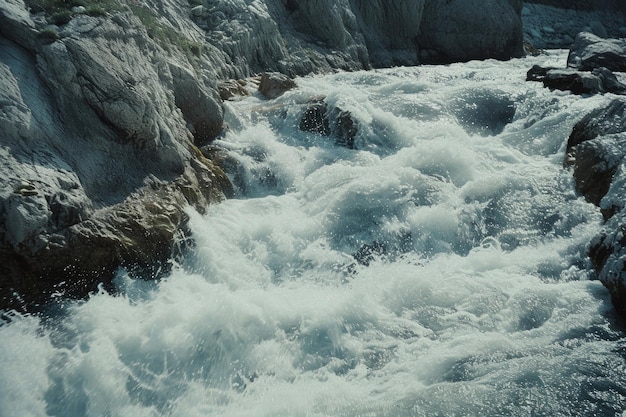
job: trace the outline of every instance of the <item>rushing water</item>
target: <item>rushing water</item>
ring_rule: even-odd
[[[336,74],[298,79],[299,88],[272,102],[254,96],[228,103],[229,132],[218,142],[239,196],[211,208],[206,216],[189,211],[196,249],[161,282],[134,281],[120,271],[116,296],[102,291],[45,317],[16,315],[0,328],[0,413],[1,417],[38,416],[574,416],[616,416],[626,409],[626,346],[615,324],[607,291],[586,273],[585,246],[602,225],[598,210],[575,194],[570,172],[561,168],[565,143],[573,124],[585,113],[607,101],[608,97],[579,98],[524,81],[526,70],[534,63],[560,66],[566,61],[562,50],[536,58]],[[358,127],[353,150],[338,144],[334,138],[298,130],[307,101],[322,94],[330,106],[350,112]]]

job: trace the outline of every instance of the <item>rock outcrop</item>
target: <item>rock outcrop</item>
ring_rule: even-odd
[[[545,87],[566,91],[570,91],[575,94],[596,94],[611,93],[621,95],[626,94],[626,84],[622,83],[612,71],[623,72],[626,68],[626,41],[618,39],[603,39],[586,32],[582,32],[577,35],[575,42],[570,49],[567,61],[567,68],[544,68],[536,65],[527,72],[527,81],[542,81]]]
[[[605,39],[591,33],[585,32],[581,32],[576,37],[573,44],[570,48],[567,63],[569,67],[582,71],[591,71],[597,68],[604,67],[611,71],[622,72],[626,71],[626,40],[622,39]]]
[[[626,192],[626,101],[622,99],[615,99],[607,107],[598,109],[592,112],[576,124],[568,140],[566,164],[574,167],[573,173],[577,189],[588,201],[599,206],[606,221],[603,231],[590,244],[589,255],[599,279],[610,291],[614,305],[622,315],[626,315],[626,240],[625,236],[626,226],[626,203],[623,198]]]
[[[522,15],[524,30],[524,39],[527,45],[540,49],[551,48],[570,48],[577,34],[581,32],[589,32],[603,38],[618,38],[626,35],[626,3],[619,0],[525,0]]]
[[[452,0],[447,2],[433,1],[427,1],[423,12],[424,16],[420,28],[420,33],[417,39],[419,45],[421,61],[431,63],[445,63],[475,59],[485,59],[489,58],[504,59],[513,56],[523,56],[521,9],[521,1],[467,0]]]
[[[173,0],[124,2],[120,0],[68,2],[33,0],[0,0],[0,173],[0,259],[0,308],[28,308],[56,291],[82,297],[102,281],[106,285],[120,265],[142,275],[153,275],[184,242],[187,207],[192,206],[199,210],[226,197],[233,188],[220,168],[201,154],[198,147],[208,144],[222,130],[223,116],[222,99],[250,92],[241,82],[221,83],[228,79],[241,79],[263,72],[277,71],[290,76],[337,69],[352,70],[391,65],[492,58],[507,59],[521,54],[521,3],[516,0],[491,0],[487,3],[441,0],[331,0],[309,1],[275,0],[205,0],[200,6]],[[338,113],[333,117],[337,141],[352,148],[357,127],[349,114]],[[270,98],[280,94],[281,88],[265,91]]]

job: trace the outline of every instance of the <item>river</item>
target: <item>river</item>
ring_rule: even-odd
[[[620,416],[626,408],[626,347],[605,288],[591,277],[585,257],[586,246],[603,225],[600,211],[575,193],[571,171],[562,168],[566,141],[574,124],[587,112],[608,102],[610,96],[582,97],[544,89],[540,83],[525,82],[526,71],[534,64],[564,66],[567,51],[551,51],[544,55],[519,59],[300,77],[297,88],[270,102],[256,95],[226,103],[228,132],[216,142],[236,189],[236,197],[211,207],[205,215],[189,210],[194,249],[160,281],[132,280],[123,270],[117,275],[115,295],[100,289],[85,301],[63,302],[41,315],[6,313],[10,319],[0,326],[0,416],[186,416],[290,416]],[[329,108],[347,111],[356,129],[353,150],[335,138],[298,129],[308,102],[324,96]]]

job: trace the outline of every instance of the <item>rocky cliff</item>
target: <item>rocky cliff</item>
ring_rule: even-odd
[[[142,276],[159,274],[176,251],[184,250],[186,211],[189,205],[199,210],[228,196],[231,185],[221,169],[200,153],[198,146],[211,141],[222,129],[223,110],[217,87],[220,80],[247,76],[264,71],[277,71],[291,75],[340,69],[351,70],[383,66],[491,58],[504,59],[522,54],[521,2],[516,0],[307,0],[189,0],[27,0],[0,0],[0,242],[0,308],[12,307],[27,308],[57,292],[81,297],[101,282],[106,285],[120,265]]]

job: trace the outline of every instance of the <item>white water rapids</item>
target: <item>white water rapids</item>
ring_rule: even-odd
[[[601,227],[600,211],[575,194],[571,171],[562,168],[566,140],[576,120],[611,97],[584,98],[545,89],[538,83],[524,82],[526,71],[534,64],[563,66],[566,52],[558,50],[545,55],[504,62],[490,61],[336,74],[298,79],[298,88],[271,102],[255,96],[228,103],[229,132],[217,143],[228,151],[225,161],[239,190],[237,198],[212,206],[205,217],[190,211],[195,251],[160,282],[136,281],[119,272],[117,295],[102,291],[45,317],[15,314],[0,329],[0,416],[130,416],[251,416],[616,416],[626,410],[626,346],[616,326],[608,293],[598,281],[590,281],[584,254],[586,245]],[[307,101],[321,94],[329,104],[350,112],[358,127],[354,150],[337,144],[334,139],[297,129]]]

